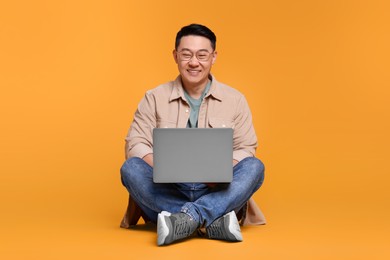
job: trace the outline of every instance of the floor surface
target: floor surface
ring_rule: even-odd
[[[0,250],[0,259],[182,259],[237,259],[241,257],[248,259],[389,259],[390,255],[389,244],[389,226],[384,219],[373,222],[368,221],[364,223],[360,217],[346,221],[348,214],[355,215],[358,211],[340,209],[339,214],[319,214],[318,209],[304,211],[300,210],[301,214],[295,214],[294,210],[290,209],[291,215],[285,213],[286,208],[281,212],[274,211],[266,212],[268,223],[262,226],[250,226],[242,227],[244,242],[232,243],[196,237],[168,246],[160,247],[156,245],[156,229],[154,225],[146,225],[141,222],[134,228],[129,230],[119,228],[119,223],[122,216],[122,205],[112,205],[110,209],[107,203],[104,208],[98,210],[77,205],[70,211],[71,205],[65,205],[66,211],[62,212],[60,207],[51,207],[33,211],[29,217],[23,216],[23,209],[19,209],[19,218],[15,215],[2,223]]]

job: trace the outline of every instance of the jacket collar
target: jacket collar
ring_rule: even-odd
[[[184,100],[186,100],[184,96],[184,90],[182,84],[181,77],[180,75],[174,80],[173,85],[173,87],[171,95],[169,101],[170,102],[179,98],[181,98]],[[210,96],[220,101],[222,101],[223,97],[221,90],[218,86],[220,83],[216,80],[214,76],[210,74],[209,77],[212,81],[209,92],[206,94],[205,98],[207,98]]]

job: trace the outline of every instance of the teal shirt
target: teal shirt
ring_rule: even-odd
[[[191,97],[190,96],[184,89],[184,93],[185,97],[186,98],[189,104],[191,109],[190,112],[190,116],[187,124],[187,128],[197,128],[198,123],[198,119],[199,109],[202,102],[204,98],[208,92],[210,88],[211,84],[211,79],[208,84],[206,86],[199,99],[195,99]]]

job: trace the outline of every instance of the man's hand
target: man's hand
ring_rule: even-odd
[[[233,160],[233,168],[238,162],[238,161],[234,159]]]
[[[152,167],[153,167],[153,154],[151,153],[149,154],[148,154],[142,158],[144,161]]]

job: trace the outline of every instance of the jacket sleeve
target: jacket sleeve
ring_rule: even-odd
[[[258,144],[257,139],[252,120],[251,112],[247,102],[244,96],[241,96],[238,101],[237,109],[235,118],[234,123],[233,148],[233,159],[240,161],[247,157],[254,157],[256,149]]]
[[[133,157],[137,157],[142,158],[146,155],[153,152],[153,145],[152,134],[153,130],[156,126],[156,108],[154,96],[148,91],[140,102],[134,116],[134,118],[127,135],[125,139],[126,142],[125,147],[125,155],[126,159]]]

